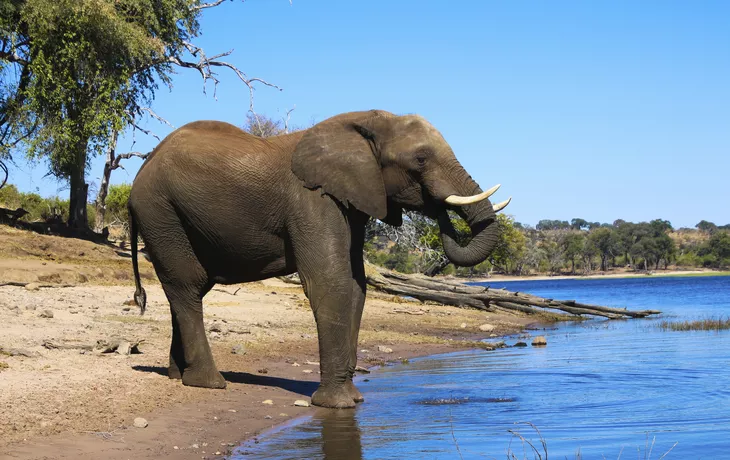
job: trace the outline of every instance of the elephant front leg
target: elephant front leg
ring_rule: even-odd
[[[352,325],[355,311],[351,308],[352,303],[351,294],[348,283],[339,288],[331,283],[317,283],[319,285],[307,287],[311,292],[310,298],[316,321],[318,333],[321,378],[319,387],[312,396],[312,405],[333,408],[350,408],[356,406],[353,395],[352,376],[354,368],[351,364],[352,336]]]
[[[359,333],[366,295],[365,290],[365,285],[354,281],[352,303],[354,312],[352,320],[351,333],[351,347],[348,369],[350,370],[346,384],[348,391],[355,402],[363,402],[364,398],[353,382],[354,373],[357,366],[357,353]]]

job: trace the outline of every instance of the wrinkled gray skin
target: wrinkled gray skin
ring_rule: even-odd
[[[364,226],[371,217],[399,226],[403,209],[417,210],[439,221],[446,254],[456,265],[471,266],[483,261],[492,250],[498,237],[494,211],[489,200],[454,209],[470,224],[473,239],[463,248],[456,243],[444,199],[451,195],[470,196],[482,191],[461,166],[441,134],[419,115],[397,116],[383,111],[363,111],[334,116],[305,131],[264,139],[250,135],[228,123],[201,120],[181,127],[165,138],[146,160],[135,179],[129,200],[133,263],[136,286],[135,300],[144,313],[146,295],[140,284],[137,260],[137,231],[141,236],[171,307],[173,330],[168,375],[194,387],[225,388],[226,383],[216,367],[203,327],[202,298],[215,285],[248,282],[299,272],[317,323],[322,380],[311,401],[314,405],[340,408],[353,406],[364,398],[351,382],[356,364],[357,341],[366,290],[363,262]]]

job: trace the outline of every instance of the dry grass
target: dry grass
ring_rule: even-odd
[[[690,321],[679,321],[675,322],[669,321],[663,321],[659,323],[659,328],[663,330],[680,331],[717,331],[730,329],[730,318],[707,318],[703,319]]]

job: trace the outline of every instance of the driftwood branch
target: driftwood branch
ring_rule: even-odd
[[[504,310],[517,311],[528,314],[564,312],[574,316],[582,316],[587,315],[604,317],[609,319],[632,318],[641,318],[662,313],[655,310],[632,311],[632,310],[580,303],[574,300],[557,300],[544,298],[524,293],[478,286],[470,286],[459,283],[430,278],[420,275],[403,275],[368,263],[366,270],[368,284],[377,290],[391,294],[412,297],[423,302],[432,301],[452,306],[476,308],[487,311]]]

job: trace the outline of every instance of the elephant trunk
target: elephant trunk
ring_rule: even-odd
[[[451,262],[458,266],[474,266],[485,260],[494,249],[498,241],[499,233],[495,210],[487,197],[475,203],[462,206],[456,209],[460,216],[464,218],[469,225],[472,237],[467,245],[463,246],[457,244],[455,230],[446,211],[441,212],[438,219],[442,244],[446,255]],[[460,186],[456,187],[460,194],[475,196],[484,193],[476,183],[469,176],[466,171],[462,169],[464,177]]]

